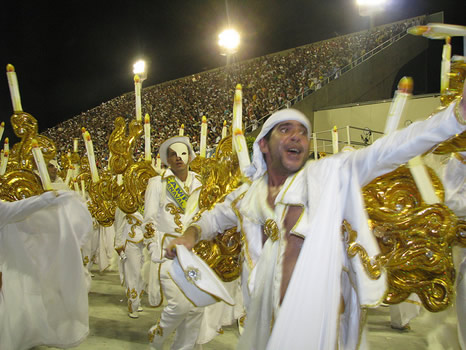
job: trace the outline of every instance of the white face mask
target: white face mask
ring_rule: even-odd
[[[189,156],[189,151],[187,146],[183,143],[175,143],[171,145],[170,145],[169,149],[170,149],[176,153],[178,158],[179,156],[185,164],[188,164]]]

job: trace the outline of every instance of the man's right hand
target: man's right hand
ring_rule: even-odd
[[[197,239],[200,234],[199,229],[194,226],[189,226],[185,231],[183,235],[172,240],[168,246],[165,250],[165,256],[169,259],[174,259],[176,255],[176,248],[175,250],[176,245],[184,245],[187,249],[191,250],[195,245],[197,243]]]

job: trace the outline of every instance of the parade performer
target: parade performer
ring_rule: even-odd
[[[47,171],[48,171],[52,186],[53,189],[58,190],[69,190],[69,187],[68,187],[60,176],[58,176],[58,172],[60,168],[57,161],[54,159],[47,164]]]
[[[115,216],[115,230],[116,234],[115,241],[115,248],[120,257],[120,275],[126,288],[126,294],[128,301],[128,315],[132,318],[139,318],[138,312],[143,311],[141,304],[141,298],[144,288],[144,283],[141,274],[141,270],[144,263],[144,237],[141,227],[143,220],[142,214],[138,211],[131,214],[124,213],[121,209],[117,208]]]
[[[389,172],[435,145],[466,129],[464,102],[457,101],[425,121],[414,123],[404,129],[383,137],[370,146],[353,152],[345,152],[307,163],[311,127],[308,119],[300,111],[288,109],[275,112],[265,123],[253,146],[253,162],[246,173],[253,182],[244,184],[189,226],[182,236],[172,241],[167,250],[167,257],[173,258],[175,253],[173,249],[176,244],[183,244],[190,250],[199,239],[207,239],[234,226],[241,227],[244,244],[243,287],[250,299],[246,300],[247,314],[245,328],[238,345],[238,349],[354,349],[364,347],[363,331],[365,308],[378,305],[384,299],[386,288],[386,276],[382,268],[373,265],[375,256],[379,253],[378,245],[368,226],[361,188],[375,178]],[[347,221],[357,235],[354,242],[361,252],[350,257],[347,252],[349,236],[342,237],[342,220]],[[379,274],[374,274],[373,269],[378,270]]]
[[[181,235],[183,228],[182,224],[184,216],[189,209],[188,199],[201,185],[194,172],[189,171],[189,164],[195,156],[188,138],[183,135],[166,140],[160,147],[160,159],[168,168],[161,176],[157,176],[150,179],[145,194],[144,221],[144,229],[150,223],[152,229],[145,233],[146,240],[152,261],[157,263],[152,263],[148,289],[150,305],[161,306],[164,297],[166,297],[168,305],[164,308],[159,320],[149,331],[149,337],[151,348],[156,349],[162,349],[165,342],[172,332],[176,330],[176,335],[171,349],[193,349],[196,343],[201,323],[203,309],[195,307],[182,293],[169,275],[171,261],[163,261],[163,250],[171,240]]]
[[[84,272],[80,252],[80,248],[92,227],[90,214],[80,199],[71,190],[62,192],[47,192],[41,195],[13,202],[0,202],[0,348],[20,350],[42,345],[64,348],[76,346],[85,339],[89,331],[88,318],[88,298]]]

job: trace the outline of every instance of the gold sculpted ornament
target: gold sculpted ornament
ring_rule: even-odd
[[[416,293],[420,298],[425,308],[430,311],[435,312],[443,310],[452,303],[454,292],[455,273],[452,257],[452,246],[456,244],[465,246],[464,227],[464,221],[460,221],[452,211],[442,203],[429,205],[424,202],[408,169],[403,166],[392,172],[377,178],[363,188],[363,193],[370,221],[370,225],[377,239],[381,252],[373,266],[377,271],[377,263],[386,269],[388,277],[388,292],[385,302],[392,304],[400,303],[407,299],[411,293]],[[444,194],[442,185],[432,169],[428,168],[436,194],[443,202]],[[361,259],[367,263],[367,259],[361,251]],[[368,264],[367,267],[369,272],[372,266]]]
[[[226,196],[240,185],[244,179],[242,178],[237,157],[232,151],[232,140],[231,135],[220,141],[220,142],[213,157],[200,160],[191,167],[200,174],[200,180],[203,185],[199,197],[199,217],[203,211],[211,209],[215,204],[224,200]],[[223,232],[223,235],[219,235],[211,241],[201,241],[194,247],[194,251],[212,268],[223,281],[227,282],[235,280],[241,273],[241,236],[236,227]]]

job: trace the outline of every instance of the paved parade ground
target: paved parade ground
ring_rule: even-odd
[[[147,331],[159,317],[162,308],[150,308],[145,297],[143,301],[143,311],[138,319],[132,319],[127,316],[127,307],[124,288],[119,284],[119,276],[117,272],[104,272],[92,271],[95,275],[92,282],[91,292],[89,296],[89,303],[90,333],[87,339],[75,349],[84,350],[126,349],[130,350],[149,349]],[[446,349],[444,345],[428,346],[428,337],[440,330],[446,338],[457,336],[452,332],[454,320],[454,314],[441,320],[436,319],[437,315],[433,315],[423,310],[419,316],[411,321],[411,330],[404,332],[391,329],[390,324],[390,313],[388,307],[380,307],[376,309],[370,309],[368,315],[368,342],[371,349],[397,350]],[[236,349],[236,345],[239,335],[237,325],[224,327],[224,333],[219,335],[215,339],[199,348],[203,350],[225,350]],[[34,348],[34,350],[45,350],[50,348],[43,346]]]

